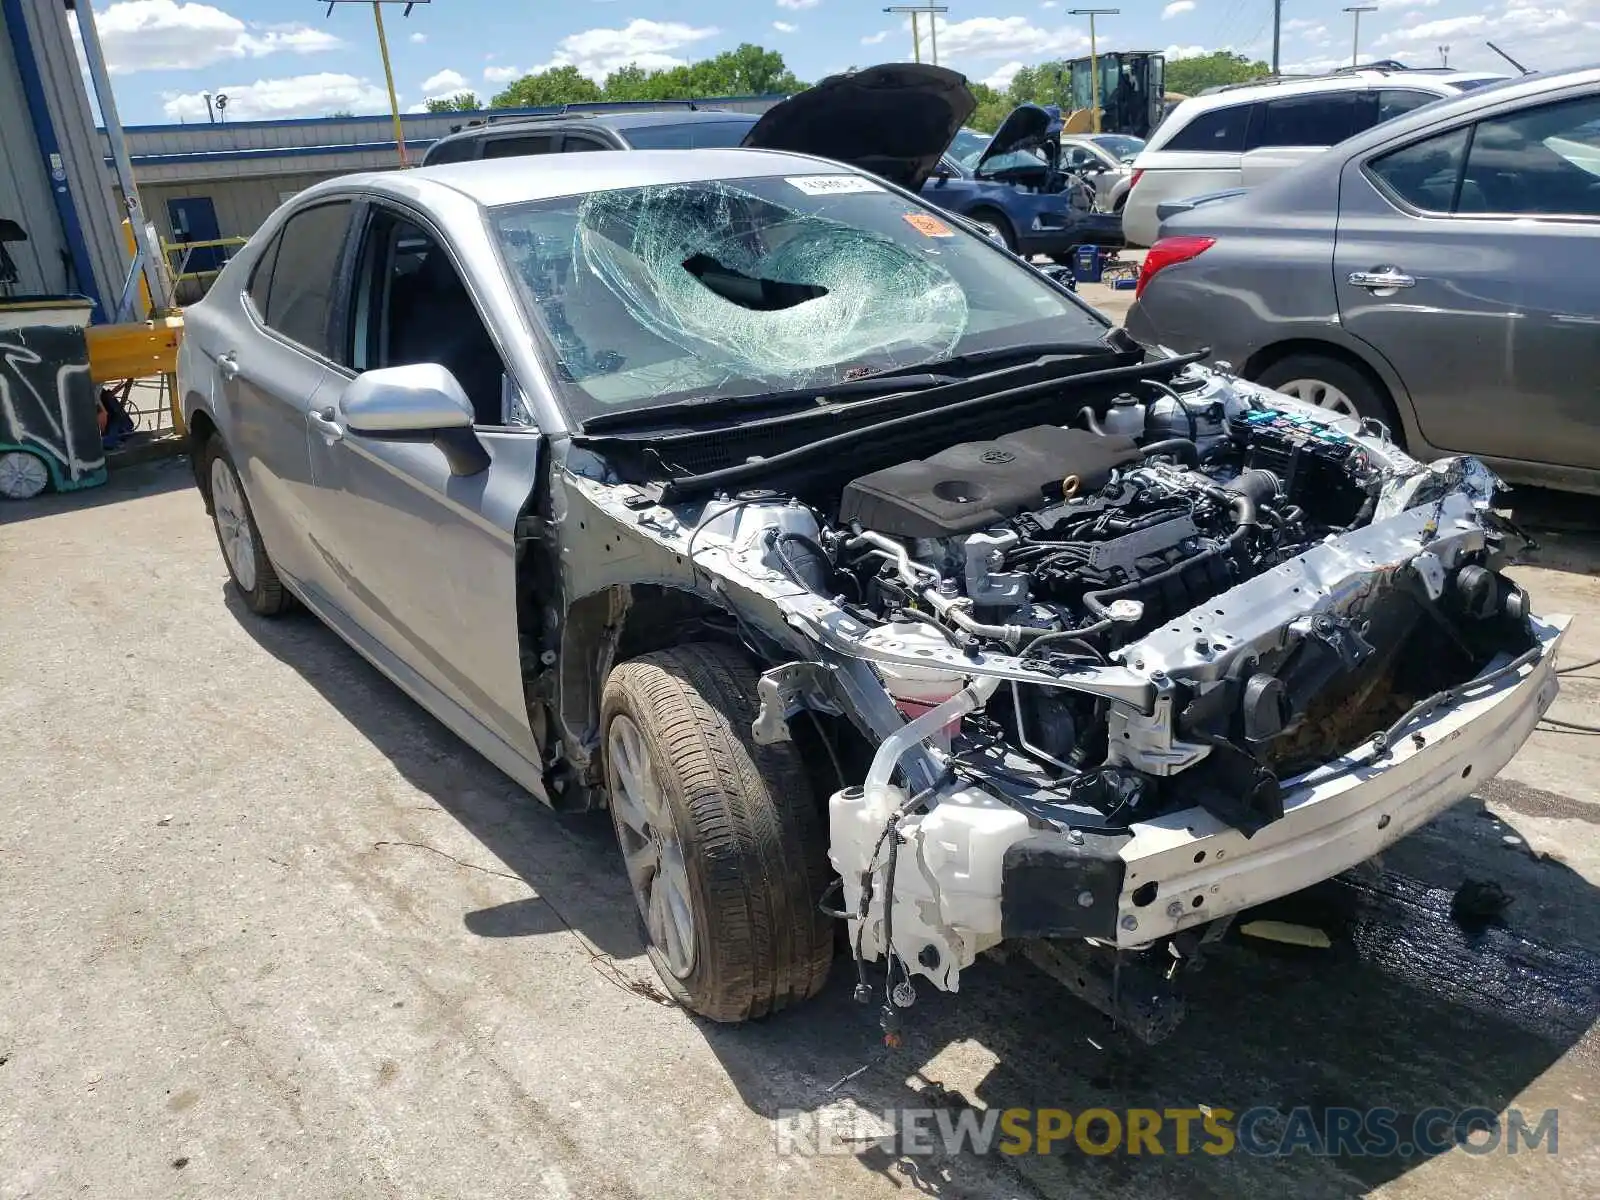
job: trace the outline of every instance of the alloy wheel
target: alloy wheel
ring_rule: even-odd
[[[682,842],[646,743],[637,724],[624,713],[613,717],[607,737],[607,762],[611,812],[639,909],[652,941],[675,976],[687,979],[695,963],[695,916]]]

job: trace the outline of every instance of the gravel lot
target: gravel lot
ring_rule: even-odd
[[[1600,808],[1600,738],[1540,732],[1503,776],[1368,869],[1283,909],[1330,932],[1330,950],[1297,950],[1233,939],[1192,983],[1192,1015],[1174,1039],[1155,1049],[1134,1045],[1025,967],[985,966],[964,977],[961,997],[922,994],[899,1052],[882,1052],[872,1014],[854,1005],[843,962],[819,1002],[753,1027],[704,1026],[658,998],[605,818],[561,819],[535,806],[312,619],[255,620],[226,594],[222,561],[183,461],[121,471],[105,490],[0,508],[0,789],[0,963],[0,1197],[404,1197],[977,1197],[1584,1196],[1599,1196]],[[834,1158],[779,1156],[776,1115],[926,1103],[934,1083],[979,1106],[1156,1107],[1283,1105],[1560,1109],[1560,1152],[1369,1159],[1043,1156],[902,1158],[878,1149]],[[1542,563],[1521,571],[1543,610],[1577,613],[1564,661],[1600,655],[1597,502],[1532,492],[1518,513],[1545,531]],[[1496,881],[1514,897],[1504,925],[1469,938],[1449,918],[1450,895],[1467,877]],[[1600,725],[1600,668],[1570,676],[1553,716]]]

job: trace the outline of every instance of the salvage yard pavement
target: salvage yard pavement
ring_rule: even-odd
[[[1190,1017],[1167,1043],[1143,1048],[1020,962],[964,972],[959,997],[920,989],[899,1051],[883,1051],[873,1011],[854,1005],[845,959],[820,1000],[763,1023],[731,1028],[698,1022],[664,1001],[636,933],[632,901],[605,816],[557,817],[529,800],[309,616],[262,622],[235,602],[185,461],[130,468],[101,490],[0,508],[0,787],[0,962],[0,1197],[714,1197],[923,1195],[957,1197],[1599,1196],[1600,806],[1600,666],[1569,672],[1551,718],[1501,777],[1370,865],[1253,916],[1324,932],[1328,947],[1229,936],[1190,985]],[[1394,1110],[1409,1120],[1429,1109],[1558,1112],[1559,1145],[1370,1156],[1093,1152],[1068,1140],[1041,1154],[911,1153],[907,1143],[864,1141],[830,1154],[782,1135],[793,1123],[896,1110],[1195,1110]],[[1600,658],[1599,501],[1532,491],[1514,496],[1544,547],[1518,575],[1543,611],[1575,613],[1562,662]]]

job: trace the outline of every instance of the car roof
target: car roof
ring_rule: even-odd
[[[798,154],[744,149],[599,151],[505,158],[345,176],[314,187],[308,193],[353,187],[404,199],[418,196],[433,188],[447,188],[487,207],[615,189],[666,184],[804,175],[862,174],[843,164]]]
[[[580,127],[601,126],[624,132],[630,129],[678,125],[701,122],[746,119],[752,124],[758,119],[757,115],[732,110],[690,108],[686,106],[652,108],[637,110],[587,110],[577,107],[544,115],[522,116],[500,120],[491,119],[463,127],[439,139],[433,145],[475,140],[489,137],[551,129],[565,123]]]

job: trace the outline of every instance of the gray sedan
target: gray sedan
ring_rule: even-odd
[[[1336,411],[1381,419],[1421,458],[1455,451],[1482,455],[1507,478],[1579,490],[1600,490],[1600,436],[1596,423],[1596,382],[1600,375],[1600,103],[1600,69],[1587,69],[1522,78],[1436,103],[1358,136],[1264,187],[1170,216],[1146,263],[1127,328],[1142,341],[1186,351],[1206,347],[1251,379]]]

